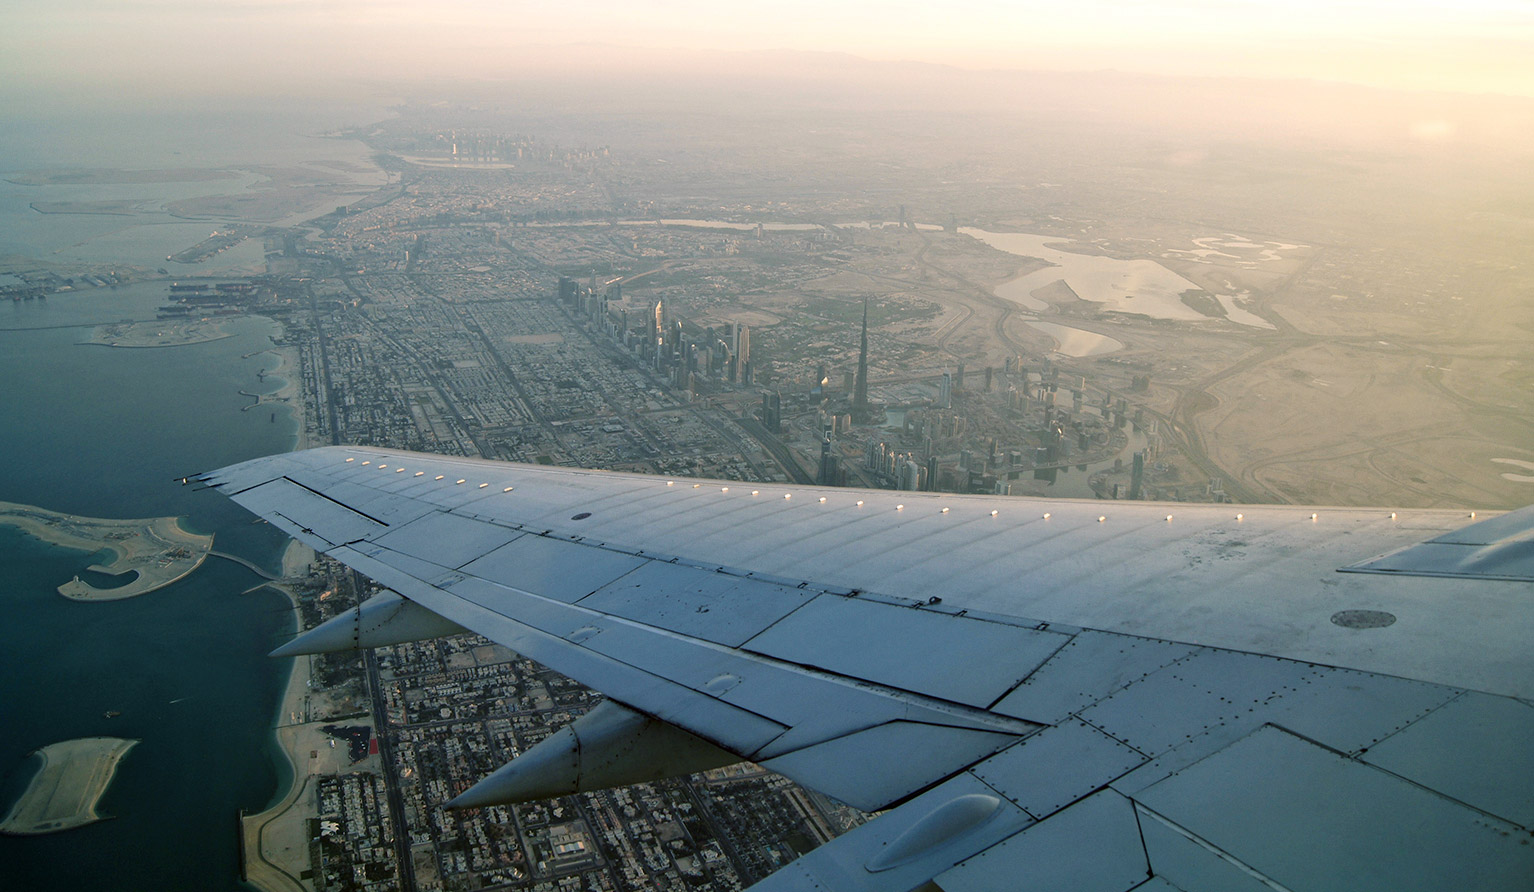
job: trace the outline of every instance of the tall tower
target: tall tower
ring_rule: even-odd
[[[855,381],[852,411],[855,420],[864,421],[868,414],[867,371],[868,349],[868,302],[865,296],[863,311],[860,351]]]
[[[822,435],[821,454],[816,483],[820,485],[836,485],[835,475],[835,457],[832,451],[832,435],[830,430],[825,430]]]

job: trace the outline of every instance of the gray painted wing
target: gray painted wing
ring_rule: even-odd
[[[1333,572],[1468,524],[1464,514],[1044,501],[712,482],[542,468],[339,446],[243,463],[205,477],[252,511],[422,605],[636,708],[864,809],[893,807],[886,815],[776,873],[764,887],[905,890],[934,877],[943,888],[1222,889],[1440,888],[1453,876],[1463,888],[1529,888],[1534,872],[1534,710],[1526,642],[1534,628],[1527,580]],[[1465,541],[1522,536],[1516,520]]]

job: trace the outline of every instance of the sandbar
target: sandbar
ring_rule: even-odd
[[[6,177],[7,182],[20,185],[94,185],[180,183],[199,182],[233,179],[240,175],[232,171],[217,169],[185,168],[169,169],[66,169],[29,171],[12,174]]]
[[[48,745],[34,752],[43,760],[43,765],[0,825],[0,833],[15,835],[39,835],[71,829],[103,819],[95,808],[116,773],[118,762],[140,741],[110,737],[91,737],[64,741]]]
[[[30,204],[31,208],[39,213],[46,214],[109,215],[136,216],[142,209],[148,199],[127,199],[122,200],[72,201],[37,201]]]
[[[0,524],[16,527],[36,538],[55,545],[90,552],[106,549],[114,553],[111,562],[91,566],[90,570],[113,575],[135,572],[135,579],[116,588],[98,588],[78,577],[58,587],[59,594],[74,600],[105,601],[127,599],[159,589],[188,575],[202,563],[212,548],[213,536],[187,532],[174,517],[117,520],[74,516],[16,503],[0,502]]]
[[[187,320],[165,320],[116,323],[100,325],[95,328],[89,340],[80,342],[81,344],[128,348],[151,348],[181,346],[209,342],[232,336],[218,322],[200,319]]]

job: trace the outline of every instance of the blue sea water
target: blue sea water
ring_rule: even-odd
[[[25,756],[42,745],[72,737],[106,735],[143,740],[128,756],[101,807],[115,819],[47,838],[0,838],[0,872],[19,889],[93,888],[112,876],[111,888],[237,889],[235,815],[238,808],[258,810],[275,795],[277,778],[269,731],[286,668],[263,655],[292,628],[287,600],[269,589],[240,594],[262,582],[252,571],[214,557],[182,582],[131,600],[90,603],[67,601],[53,590],[91,562],[93,556],[48,545],[0,526],[0,600],[6,616],[0,632],[0,763],[11,797],[34,766]],[[214,534],[216,547],[276,569],[284,538],[214,492],[195,492],[172,478],[292,447],[295,423],[288,409],[240,411],[250,401],[237,391],[270,392],[283,381],[257,373],[276,364],[274,353],[261,353],[278,327],[267,319],[241,319],[226,340],[173,348],[123,349],[79,344],[91,329],[70,327],[0,331],[0,449],[7,471],[0,479],[0,498],[65,512],[104,517],[186,516],[189,527]],[[138,317],[162,299],[163,284],[47,299],[47,306],[0,307],[0,320],[33,326]]]
[[[258,586],[260,577],[235,563],[211,557],[187,579],[138,598],[84,604],[63,599],[54,589],[90,564],[94,556],[45,544],[0,525],[0,811],[7,810],[38,766],[29,753],[50,742],[100,734],[137,739],[100,806],[111,819],[48,837],[0,837],[0,889],[238,889],[236,811],[260,811],[282,792],[283,772],[270,728],[289,666],[264,654],[292,632],[292,614],[285,596]],[[262,317],[230,321],[231,338],[195,345],[140,350],[83,345],[95,323],[150,318],[166,296],[165,283],[151,282],[0,304],[0,499],[76,514],[109,517],[183,516],[191,529],[215,534],[215,547],[276,570],[286,538],[216,493],[179,485],[178,477],[293,447],[297,421],[283,405],[241,412],[251,401],[238,391],[269,393],[281,388],[277,355],[266,351],[280,326]],[[81,122],[6,120],[0,108],[0,156],[10,170],[53,166],[152,167],[279,163],[313,147],[293,136],[319,127],[307,118],[290,120],[264,143],[249,125],[224,129],[218,118],[127,125],[121,148],[97,139],[89,150],[52,151],[67,134],[88,130]],[[0,245],[26,253],[93,232],[100,220],[74,221],[85,228],[59,234],[56,221],[22,212],[15,190],[0,193]],[[119,259],[153,268],[153,257]],[[356,156],[357,145],[325,140]]]
[[[165,257],[208,236],[209,223],[184,221],[155,209],[182,198],[238,193],[261,179],[248,168],[294,166],[316,161],[368,166],[371,150],[359,142],[327,137],[338,129],[384,118],[388,112],[378,103],[352,104],[200,100],[147,106],[91,107],[40,101],[20,106],[0,93],[0,256],[21,255],[52,263],[122,263],[153,269],[165,266]],[[171,170],[190,169],[240,169],[237,178],[158,183],[39,184],[11,182],[17,174],[73,169]],[[150,210],[137,216],[38,213],[32,202],[133,201]],[[221,257],[181,272],[193,274],[210,272],[229,259]]]

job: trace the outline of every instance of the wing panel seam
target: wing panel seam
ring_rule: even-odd
[[[386,528],[391,527],[388,523],[372,516],[311,487],[310,487],[285,475],[267,482],[269,483],[279,479],[284,480],[313,494],[356,515]],[[374,488],[377,493],[388,494]]]
[[[1150,817],[1174,833],[1206,851],[1211,855],[1225,862],[1276,892],[1296,892],[1277,882],[1250,865],[1169,818],[1160,814],[1142,802],[1130,798],[1137,813],[1142,810]],[[1154,860],[1147,856],[1147,861],[1154,875],[1157,867]]]

